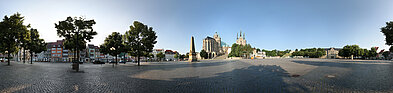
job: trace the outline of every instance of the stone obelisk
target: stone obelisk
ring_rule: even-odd
[[[197,60],[195,51],[194,38],[192,35],[190,49],[189,56],[189,60],[187,61],[192,62],[198,61]]]

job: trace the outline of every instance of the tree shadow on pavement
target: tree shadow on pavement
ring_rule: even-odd
[[[261,65],[257,66],[251,66],[246,68],[236,69],[229,72],[218,73],[214,76],[205,78],[195,77],[177,78],[170,80],[155,80],[135,78],[111,78],[123,83],[107,82],[111,85],[117,85],[114,87],[128,87],[124,89],[133,89],[131,90],[117,90],[114,88],[113,92],[156,92],[185,93],[183,92],[190,93],[219,93],[223,92],[244,93],[267,93],[274,92],[272,93],[301,92],[309,92],[306,88],[298,84],[290,84],[284,81],[284,79],[290,79],[289,74],[285,70],[278,66],[266,65]],[[131,84],[133,85],[126,85]]]
[[[146,65],[136,66],[125,66],[123,67],[127,67],[131,69],[137,69],[142,71],[155,70],[171,70],[180,68],[195,67],[201,67],[216,66],[223,65],[228,63],[230,62],[213,62],[197,63],[170,63],[166,62],[168,63],[158,63]]]

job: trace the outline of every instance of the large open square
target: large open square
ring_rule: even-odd
[[[105,92],[109,93],[124,92],[132,93],[139,92],[147,93],[162,92],[193,92],[204,93],[208,92],[212,93],[223,92],[250,93],[251,92],[392,92],[393,80],[392,65],[390,61],[371,60],[373,61],[363,60],[322,59],[258,59],[254,60],[206,60],[198,62],[145,62],[140,66],[136,66],[135,63],[120,64],[113,67],[111,64],[94,64],[86,63],[81,65],[81,72],[76,72],[71,69],[71,63],[43,63],[25,64],[18,62],[12,62],[10,66],[6,66],[4,62],[0,64],[0,92],[50,92],[54,93],[65,92]]]

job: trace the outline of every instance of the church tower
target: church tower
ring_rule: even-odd
[[[245,34],[244,32],[242,36],[242,31],[240,31],[240,37],[237,36],[236,44],[245,46],[246,44]]]

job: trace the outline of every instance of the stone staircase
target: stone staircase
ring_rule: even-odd
[[[213,59],[218,60],[220,60],[228,58],[228,54],[223,55],[219,56],[213,58]]]

